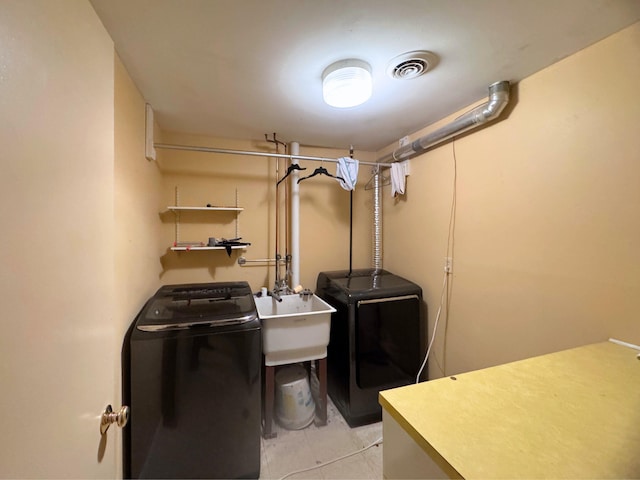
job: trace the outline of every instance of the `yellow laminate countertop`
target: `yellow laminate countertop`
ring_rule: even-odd
[[[434,450],[464,478],[640,478],[640,362],[634,349],[609,342],[603,342],[476,371],[380,392],[380,404],[426,452]]]

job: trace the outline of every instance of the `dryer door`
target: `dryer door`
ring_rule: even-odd
[[[416,295],[401,296],[362,300],[357,302],[355,325],[356,381],[360,388],[375,388],[393,385],[401,385],[413,382],[420,366],[420,297]]]

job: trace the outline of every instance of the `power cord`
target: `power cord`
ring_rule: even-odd
[[[452,196],[447,241],[447,258],[444,270],[444,274],[439,306],[434,324],[434,328],[432,334],[423,362],[416,376],[416,384],[420,382],[420,377],[427,363],[436,334],[443,305],[444,295],[445,291],[448,291],[448,284],[449,276],[452,272],[453,249],[457,200],[457,160],[455,148],[455,137],[452,143],[453,162],[454,172],[453,177]],[[446,329],[445,331],[445,339],[446,337]]]
[[[280,480],[283,480],[289,477],[297,474],[306,472],[332,464],[336,462],[350,457],[363,452],[375,446],[377,446],[383,443],[383,439],[384,438],[380,437],[369,445],[360,449],[350,453],[328,461],[306,468],[291,472],[287,474],[280,478]]]
[[[433,343],[435,338],[443,304],[444,294],[446,290],[447,282],[449,273],[445,270],[441,292],[440,300],[440,304],[437,312],[433,331],[426,353],[422,364],[417,374],[415,383],[420,383],[420,377],[426,365]]]

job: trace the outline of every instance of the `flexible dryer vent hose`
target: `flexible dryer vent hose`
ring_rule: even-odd
[[[381,200],[381,178],[380,169],[376,167],[377,169],[373,179],[374,189],[373,223],[373,267],[377,273],[382,269],[382,222],[381,207],[382,209]]]

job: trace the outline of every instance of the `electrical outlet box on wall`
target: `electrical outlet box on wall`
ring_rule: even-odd
[[[446,273],[452,273],[453,265],[453,261],[452,257],[445,257],[445,261],[444,270]]]

